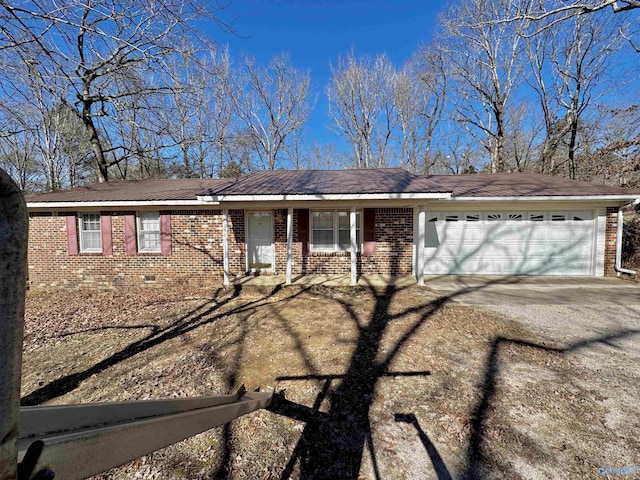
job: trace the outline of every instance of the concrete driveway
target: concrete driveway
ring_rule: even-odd
[[[531,329],[543,333],[557,341],[569,343],[595,335],[605,335],[616,332],[640,330],[640,284],[613,278],[571,277],[488,277],[442,276],[426,278],[426,285],[442,294],[451,295],[454,300],[460,303],[479,306],[507,316],[527,325]],[[633,335],[637,337],[636,347],[640,347],[640,335]]]

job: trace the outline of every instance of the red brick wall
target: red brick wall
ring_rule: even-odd
[[[413,225],[413,209],[409,208],[376,208],[375,235],[376,246],[375,255],[357,254],[358,273],[403,275],[412,273]],[[303,257],[298,250],[298,210],[294,208],[293,237],[293,260],[292,271],[293,275],[306,274],[345,274],[350,272],[350,252],[310,252]],[[276,211],[274,235],[276,256],[276,272],[284,275],[286,268],[286,210]]]
[[[158,253],[139,253],[131,256],[126,253],[124,215],[132,212],[109,212],[112,222],[113,255],[105,255],[94,253],[69,256],[67,248],[65,216],[46,216],[32,213],[30,220],[29,245],[29,281],[32,286],[118,286],[185,283],[204,285],[220,285],[222,281],[222,212],[218,210],[171,211],[172,241],[172,252],[169,256]],[[230,271],[236,276],[245,271],[244,214],[243,210],[230,210],[229,215],[229,233]]]
[[[140,253],[131,256],[126,253],[124,216],[132,212],[117,211],[107,212],[112,218],[113,255],[89,254],[69,255],[67,249],[65,215],[31,213],[30,221],[29,248],[29,281],[32,286],[42,287],[55,286],[92,286],[117,287],[137,285],[192,284],[218,286],[222,281],[222,210],[173,210],[171,214],[172,254]],[[376,248],[375,255],[358,254],[358,272],[378,274],[412,274],[412,256],[413,209],[395,209],[377,209],[375,231]],[[344,274],[350,272],[350,252],[310,252],[303,257],[298,250],[298,210],[294,210],[293,235],[293,274]],[[229,210],[229,238],[230,270],[232,277],[244,274],[246,267],[245,223],[244,210]],[[283,275],[286,270],[286,209],[274,210],[274,237],[276,273]]]
[[[604,267],[604,276],[615,276],[618,274],[615,270],[616,245],[617,225],[617,217],[618,207],[607,207],[606,212],[605,244]]]

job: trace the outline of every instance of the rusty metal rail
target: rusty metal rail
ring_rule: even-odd
[[[227,423],[240,416],[271,405],[273,392],[248,392],[242,387],[236,394],[208,397],[54,406],[19,407],[25,298],[28,215],[21,192],[0,167],[0,480],[29,480],[59,478],[70,480],[84,478],[123,464],[129,461],[217,426]]]

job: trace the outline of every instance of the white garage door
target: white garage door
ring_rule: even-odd
[[[593,275],[594,233],[595,225],[592,212],[580,211],[517,211],[511,212],[481,212],[427,213],[425,239],[425,274],[483,274],[558,275]]]

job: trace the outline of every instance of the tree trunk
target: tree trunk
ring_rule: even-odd
[[[91,114],[91,110],[92,102],[88,100],[83,100],[83,109],[81,114],[81,118],[88,134],[98,170],[99,172],[99,179],[100,183],[109,181],[108,170],[108,166],[100,139]]]

